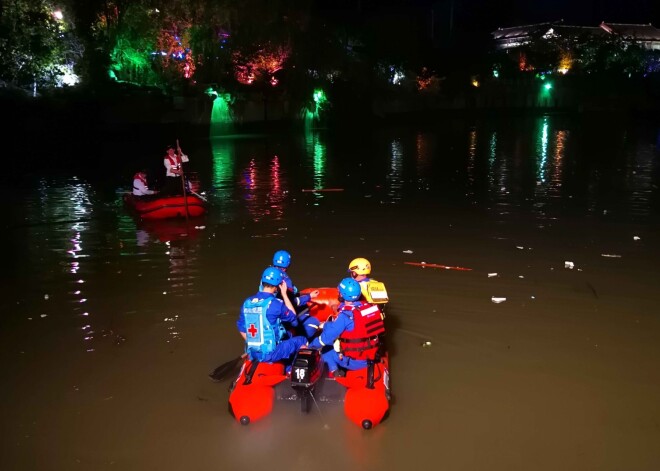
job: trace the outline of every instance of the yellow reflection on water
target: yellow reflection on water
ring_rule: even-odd
[[[475,190],[475,173],[477,150],[477,128],[472,128],[469,133],[468,138],[468,155],[467,172],[468,186],[469,196],[474,196]]]
[[[568,138],[568,131],[564,130],[560,130],[555,133],[554,154],[552,176],[553,185],[560,186],[561,184],[564,156],[566,151],[566,145]]]

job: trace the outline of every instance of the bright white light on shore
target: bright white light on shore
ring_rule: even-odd
[[[53,12],[53,17],[57,20],[63,20],[63,14],[61,10],[57,10]]]

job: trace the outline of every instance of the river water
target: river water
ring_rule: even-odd
[[[660,148],[660,127],[656,123],[544,116],[477,120],[458,119],[418,125],[335,132],[324,130],[261,135],[234,135],[210,140],[179,137],[212,207],[207,217],[197,220],[146,224],[135,221],[121,204],[136,168],[147,165],[154,176],[161,171],[162,138],[148,135],[90,138],[90,149],[28,146],[24,155],[11,156],[20,172],[6,172],[0,196],[7,202],[3,233],[5,251],[0,304],[0,355],[4,375],[0,392],[0,468],[25,470],[134,469],[186,470],[280,468],[307,470],[428,468],[454,470],[660,470],[660,290]],[[227,413],[228,383],[211,383],[206,374],[242,351],[235,321],[241,301],[257,289],[260,274],[278,248],[293,254],[290,274],[299,287],[336,286],[353,257],[367,257],[390,294],[388,314],[393,400],[390,417],[373,431],[362,431],[346,419],[339,405],[323,403],[304,416],[296,404],[277,403],[271,417],[243,428]],[[431,263],[468,270],[422,268],[404,262]]]

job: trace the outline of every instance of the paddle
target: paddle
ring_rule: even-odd
[[[184,203],[186,214],[186,221],[188,221],[189,215],[188,204],[186,190],[185,179],[183,167],[183,162],[181,156],[181,151],[178,138],[176,141],[177,149],[177,153],[179,164],[180,174],[181,178]]]
[[[208,203],[208,199],[205,197],[199,194],[194,191],[190,190],[189,192],[194,195],[196,196],[205,202]]]
[[[245,353],[240,356],[224,363],[212,371],[209,376],[213,381],[218,382],[224,381],[225,379],[236,376],[242,361],[247,356]]]

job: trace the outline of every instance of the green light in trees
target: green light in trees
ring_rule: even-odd
[[[312,96],[314,104],[305,106],[302,110],[302,114],[305,124],[305,128],[310,128],[320,119],[319,113],[324,106],[327,101],[327,97],[322,89],[315,89]],[[313,106],[313,109],[309,109],[308,106]]]
[[[232,96],[228,93],[219,93],[211,88],[206,90],[206,92],[209,96],[214,97],[210,120],[210,136],[217,136],[230,134],[233,130],[232,124],[233,122],[233,117],[231,107],[233,100]]]
[[[327,101],[326,95],[322,89],[315,89],[313,95],[313,99],[315,103],[319,106],[320,106]]]

